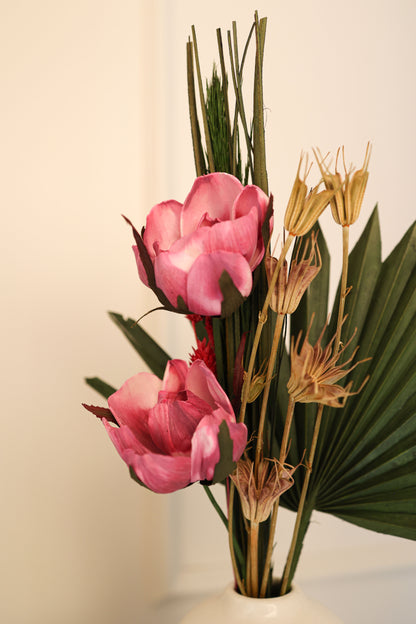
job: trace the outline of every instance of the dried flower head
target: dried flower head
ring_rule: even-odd
[[[254,469],[254,463],[248,459],[240,459],[237,464],[237,468],[231,477],[236,487],[240,497],[243,513],[246,519],[251,522],[258,523],[267,520],[272,510],[274,503],[280,495],[292,486],[294,482],[292,474],[297,469],[287,464],[281,464],[277,459],[263,459],[259,464],[257,478]]]
[[[284,224],[287,231],[294,236],[302,236],[308,232],[315,223],[323,211],[329,203],[334,194],[332,190],[325,190],[318,192],[320,184],[312,188],[309,193],[306,183],[306,179],[310,170],[310,166],[308,169],[308,158],[306,155],[303,179],[299,178],[303,159],[303,153],[300,159],[296,177],[285,213]]]
[[[308,340],[312,322],[308,329],[300,351],[298,350],[301,337],[300,332],[295,345],[292,338],[291,351],[291,374],[287,386],[288,391],[294,402],[309,403],[319,403],[333,407],[343,407],[348,397],[359,393],[368,378],[365,379],[361,387],[355,392],[351,392],[352,381],[344,388],[336,383],[358,365],[366,360],[359,361],[349,368],[345,368],[355,357],[358,347],[354,351],[349,359],[340,364],[336,364],[355,336],[355,331],[349,341],[338,351],[333,354],[335,335],[326,347],[322,348],[321,341],[327,326],[326,323],[315,345],[311,345]]]
[[[248,395],[247,402],[250,403],[254,402],[260,395],[263,390],[266,383],[266,371],[268,364],[267,360],[263,362],[263,363],[257,373],[253,375],[250,383],[250,387]],[[244,383],[247,383],[247,374],[244,370],[243,377]]]
[[[371,146],[368,142],[362,168],[354,172],[351,166],[348,171],[345,161],[344,147],[338,148],[336,157],[335,168],[335,172],[331,173],[325,162],[326,156],[323,159],[319,150],[314,151],[326,189],[334,193],[330,203],[334,220],[339,224],[343,226],[349,226],[357,220],[360,212],[369,174],[368,168],[371,152]],[[340,157],[341,152],[344,170],[344,180],[338,170],[338,161]]]
[[[306,243],[301,257],[299,260],[299,249],[290,266],[289,276],[288,273],[288,265],[285,260],[279,274],[271,300],[270,305],[273,310],[280,314],[291,314],[296,310],[305,291],[321,269],[322,263],[318,245],[316,241],[316,235],[313,233]],[[273,256],[266,256],[265,262],[267,277],[269,285],[278,261]]]

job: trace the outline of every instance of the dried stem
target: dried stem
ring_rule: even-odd
[[[274,537],[276,528],[278,512],[279,504],[279,497],[274,504],[269,527],[269,537],[264,567],[260,592],[260,599],[265,597],[270,568],[271,566],[271,561],[273,550]]]
[[[295,551],[304,507],[314,459],[322,417],[323,409],[323,404],[319,404],[317,412],[309,457],[306,466],[306,473],[302,489],[301,496],[298,508],[295,525],[290,548],[285,568],[282,582],[280,595],[284,595],[287,590],[288,580]]]
[[[258,466],[260,461],[264,443],[263,436],[268,399],[270,391],[271,381],[273,376],[274,366],[275,363],[283,325],[284,318],[284,314],[278,314],[275,327],[268,367],[265,385],[263,392],[262,404],[257,436],[256,454],[255,461],[255,470],[257,475]]]
[[[250,597],[258,597],[258,548],[259,526],[259,522],[250,522],[249,539],[250,561]]]
[[[334,356],[338,351],[341,344],[341,332],[344,315],[345,301],[347,293],[348,258],[349,244],[349,226],[347,225],[342,227],[343,243],[342,274],[341,278],[340,297],[338,313],[336,335],[334,345]]]
[[[254,369],[256,355],[263,327],[267,319],[267,314],[269,306],[278,276],[281,267],[292,242],[294,237],[292,234],[289,234],[276,265],[261,312],[259,314],[259,319],[250,355],[249,364],[246,377],[244,382],[242,394],[242,401],[240,411],[239,422],[244,422],[245,412],[248,401],[251,381]]]
[[[299,503],[295,525],[290,548],[284,572],[281,588],[281,596],[286,593],[298,536],[308,489],[321,424],[324,405],[319,403],[315,423],[309,456],[306,467],[306,472]],[[343,226],[343,256],[339,306],[338,313],[336,334],[334,344],[334,355],[338,354],[341,344],[341,331],[343,322],[345,303],[347,292],[348,259],[349,243],[349,226]]]
[[[279,498],[275,502],[272,514],[272,518],[270,527],[268,544],[265,561],[260,592],[260,597],[264,597],[265,595],[270,568],[273,549],[274,536],[275,532],[279,502]],[[295,402],[290,396],[287,410],[284,429],[281,446],[279,460],[279,461],[283,465],[287,455],[287,450],[290,432],[294,411]]]

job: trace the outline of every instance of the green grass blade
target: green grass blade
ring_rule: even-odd
[[[109,315],[111,319],[122,332],[153,373],[162,379],[167,363],[171,358],[157,343],[137,322],[130,318],[124,319],[119,313],[110,312]]]

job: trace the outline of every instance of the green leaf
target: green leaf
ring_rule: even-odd
[[[220,289],[223,296],[223,300],[221,306],[221,317],[224,318],[229,316],[235,312],[240,307],[244,301],[244,298],[234,283],[228,272],[224,270],[221,275],[219,282]]]
[[[105,398],[108,399],[108,397],[116,391],[116,388],[115,388],[103,381],[97,377],[90,378],[85,378],[86,383],[100,394]]]
[[[233,441],[231,438],[227,422],[224,420],[220,425],[219,429],[218,440],[220,451],[220,459],[215,468],[214,474],[212,482],[213,484],[224,481],[234,470],[237,464],[233,460]]]
[[[123,333],[140,356],[149,367],[151,371],[160,378],[163,378],[164,373],[167,363],[171,358],[157,343],[137,322],[130,318],[124,319],[120,314],[110,311],[109,315],[111,319]]]

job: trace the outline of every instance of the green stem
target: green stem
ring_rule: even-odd
[[[241,74],[238,67],[238,53],[236,49],[233,56],[233,47],[231,39],[231,34],[228,30],[228,43],[230,59],[231,72],[233,83],[236,99],[236,103],[241,120],[247,145],[247,153],[252,179],[254,176],[254,172],[252,160],[252,148],[251,141],[248,130],[241,88]],[[234,132],[234,137],[236,140],[236,135]],[[235,55],[236,60],[233,59]],[[234,45],[236,46],[236,40]]]
[[[195,29],[192,25],[193,47],[194,45],[195,62],[197,73],[199,91],[201,108],[204,130],[206,146],[209,168],[210,173],[215,172],[215,167],[213,154],[210,136],[205,102],[200,67],[198,49]]]
[[[239,573],[236,558],[234,537],[233,534],[233,508],[235,487],[233,481],[230,484],[230,490],[228,508],[228,528],[229,546],[232,564],[235,580],[240,591],[241,595],[247,595]]]
[[[263,59],[266,29],[267,20],[264,18],[259,21],[257,11],[255,13],[256,40],[256,52],[255,67],[254,90],[253,115],[253,139],[254,161],[254,178],[253,182],[268,195],[268,185],[266,163],[264,120],[263,83]]]
[[[187,71],[188,93],[189,111],[190,117],[191,131],[196,173],[198,177],[205,174],[205,161],[201,141],[201,137],[198,119],[196,103],[193,62],[193,55],[192,42],[188,41],[186,46],[187,56]]]
[[[233,156],[233,144],[231,134],[231,128],[229,108],[228,95],[228,79],[225,67],[225,62],[223,48],[222,37],[220,27],[217,30],[217,41],[220,61],[222,81],[222,86],[226,120],[227,134],[227,140],[229,152],[229,168],[228,173],[234,173],[232,168]]]
[[[279,504],[279,497],[274,504],[269,527],[269,537],[265,561],[264,566],[261,586],[260,593],[260,598],[264,598],[266,594],[267,584],[271,566],[271,562],[273,550],[274,537],[275,535],[277,520]]]
[[[210,487],[206,485],[202,485],[210,501],[214,507],[218,514],[221,520],[224,524],[227,529],[228,529],[228,522],[227,518],[211,491]]]
[[[214,507],[227,530],[228,531],[229,522],[226,516],[218,503],[213,495],[211,490],[209,486],[203,485],[203,487],[210,501]],[[242,552],[240,547],[237,541],[233,537],[233,548],[235,552],[237,558],[240,564],[242,565],[244,561]]]

